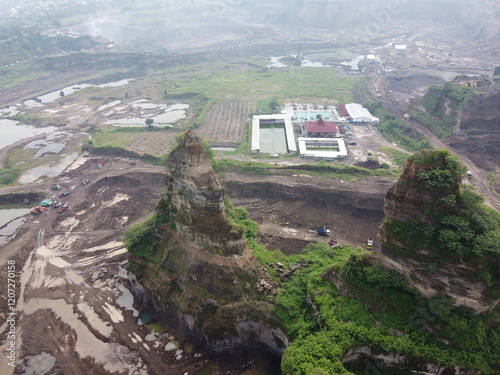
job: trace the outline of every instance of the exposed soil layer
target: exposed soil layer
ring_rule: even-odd
[[[337,179],[320,178],[303,175],[297,176],[265,176],[253,174],[232,172],[226,175],[223,180],[223,184],[233,203],[248,210],[251,218],[260,224],[260,240],[271,249],[280,249],[286,254],[298,253],[310,242],[335,240],[357,246],[365,246],[367,237],[375,237],[383,217],[383,202],[385,194],[394,181],[378,178],[370,178],[354,183],[347,183]],[[324,225],[332,231],[330,237],[317,236],[315,229]]]

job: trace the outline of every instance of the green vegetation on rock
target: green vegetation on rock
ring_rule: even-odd
[[[475,90],[466,86],[456,86],[447,81],[443,86],[432,86],[421,100],[420,104],[425,108],[425,112],[421,110],[417,109],[412,112],[412,116],[418,121],[429,128],[434,134],[443,139],[451,135],[457,122],[458,115],[458,111],[463,108],[469,99],[477,94]]]
[[[469,260],[481,261],[483,257],[489,258],[491,256],[498,260],[500,255],[500,213],[483,205],[483,198],[466,186],[461,185],[461,180],[467,170],[452,153],[446,150],[430,152],[421,152],[409,158],[409,162],[414,164],[416,172],[412,178],[409,185],[424,190],[433,197],[431,202],[422,201],[421,208],[430,222],[424,222],[415,218],[405,221],[391,219],[386,222],[388,233],[405,246],[422,249],[429,249],[432,253],[453,256],[464,257]]]

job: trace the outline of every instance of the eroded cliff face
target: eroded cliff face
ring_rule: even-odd
[[[500,193],[500,169],[499,165],[500,155],[500,91],[496,85],[492,85],[489,92],[470,98],[460,116],[459,131],[455,135],[449,138],[449,146],[465,155],[481,168],[494,174],[495,180],[495,190]]]
[[[242,230],[227,222],[224,201],[224,193],[200,139],[192,132],[188,131],[178,146],[169,156],[167,184],[167,193],[163,203],[157,207],[157,214],[168,212],[168,222],[154,226],[152,235],[157,243],[145,257],[143,251],[132,251],[131,267],[143,289],[144,299],[150,301],[158,311],[157,318],[171,326],[178,327],[180,337],[190,337],[191,341],[215,352],[237,349],[261,348],[281,356],[289,341],[282,330],[282,324],[273,313],[273,305],[263,300],[262,296],[257,287],[267,275],[245,243]]]
[[[241,255],[245,248],[242,231],[229,223],[226,219],[224,200],[224,190],[220,184],[201,141],[193,132],[188,131],[180,145],[172,151],[169,157],[167,189],[168,199],[173,205],[173,212],[179,235],[185,239],[197,245],[202,246],[205,251],[221,255]]]
[[[378,238],[381,245],[374,248],[372,255],[376,260],[406,276],[410,283],[420,291],[425,297],[432,298],[443,294],[454,299],[456,306],[466,306],[478,312],[483,312],[494,308],[500,301],[488,297],[488,288],[478,276],[478,272],[486,266],[479,261],[471,261],[464,257],[460,249],[455,253],[452,246],[445,248],[448,244],[445,235],[450,235],[450,241],[455,240],[460,244],[459,232],[470,229],[462,224],[454,224],[459,221],[465,205],[461,191],[461,173],[451,173],[446,175],[449,180],[445,182],[444,177],[436,172],[446,170],[439,167],[422,164],[409,160],[405,163],[402,175],[398,181],[386,194],[384,208],[385,219],[379,229]],[[445,155],[439,163],[446,165]],[[437,239],[441,240],[442,244],[436,244]],[[442,151],[436,151],[443,155],[447,154]]]

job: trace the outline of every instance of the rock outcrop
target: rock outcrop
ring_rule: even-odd
[[[179,233],[184,239],[202,247],[206,251],[221,255],[241,255],[245,248],[243,241],[243,232],[229,223],[226,219],[224,200],[224,190],[220,184],[201,141],[193,132],[188,131],[177,148],[173,150],[169,156],[167,189],[168,199],[172,204],[175,221]]]
[[[167,193],[157,206],[157,216],[161,216],[164,221],[154,226],[150,235],[145,237],[137,249],[129,249],[132,254],[130,266],[143,288],[143,298],[153,304],[157,311],[157,319],[177,328],[179,337],[190,337],[191,341],[204,347],[213,352],[221,352],[240,348],[244,349],[253,348],[265,349],[279,356],[288,345],[288,340],[282,329],[282,322],[272,313],[273,305],[264,300],[264,293],[259,292],[261,280],[266,278],[266,273],[246,245],[242,230],[227,222],[224,200],[224,193],[201,141],[193,132],[187,131],[176,149],[170,154],[168,162]]]
[[[462,180],[464,169],[448,151],[435,151],[418,154],[406,162],[402,175],[398,181],[386,194],[384,209],[385,219],[379,230],[378,237],[381,245],[373,250],[372,257],[376,260],[406,276],[410,283],[419,290],[421,294],[429,298],[444,294],[454,299],[457,306],[466,306],[482,313],[493,308],[499,303],[498,299],[488,297],[488,286],[478,275],[478,271],[487,267],[487,255],[483,258],[472,250],[476,245],[474,236],[484,235],[481,228],[468,219],[469,209],[467,201],[467,190],[462,189]]]

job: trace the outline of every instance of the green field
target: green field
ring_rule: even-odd
[[[260,69],[254,68],[243,70],[238,66],[234,67],[226,64],[227,69],[217,69],[217,64],[213,64],[215,69],[209,69],[205,66],[192,70],[189,75],[178,80],[173,83],[168,90],[168,95],[184,95],[188,93],[202,94],[220,103],[229,100],[257,100],[275,98],[282,104],[285,100],[326,101],[330,103],[346,103],[353,101],[351,91],[360,78],[341,77],[334,68],[327,67],[321,68],[304,67],[268,68],[264,66]]]

